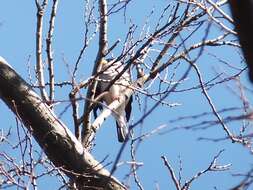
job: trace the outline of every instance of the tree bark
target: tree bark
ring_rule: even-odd
[[[41,98],[33,91],[32,87],[21,78],[8,64],[4,59],[0,57],[0,97],[12,111],[30,131],[35,139],[48,157],[52,161],[55,166],[60,168],[76,185],[78,189],[91,189],[125,190],[126,188],[115,178],[96,160],[93,157],[81,144],[71,132],[57,117],[47,105],[48,104],[42,102]]]
[[[253,52],[252,54],[253,46],[253,0],[229,0],[231,10],[234,20],[234,22],[238,36],[246,62],[249,68],[249,77],[252,83],[253,81]]]

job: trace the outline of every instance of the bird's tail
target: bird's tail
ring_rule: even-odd
[[[116,121],[117,130],[118,140],[118,141],[122,143],[126,141],[128,134],[128,129],[126,125],[124,124],[126,123],[120,123]]]

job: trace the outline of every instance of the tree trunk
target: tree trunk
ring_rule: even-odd
[[[253,52],[252,54],[253,46],[253,0],[231,0],[229,1],[231,10],[233,16],[236,29],[238,36],[242,49],[246,62],[249,68],[249,77],[252,83],[253,81]]]

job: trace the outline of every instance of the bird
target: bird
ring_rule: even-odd
[[[108,106],[115,100],[119,99],[119,96],[128,88],[131,83],[130,71],[128,70],[122,74],[122,76],[112,84],[110,84],[113,79],[124,69],[124,65],[121,61],[117,61],[114,59],[102,59],[101,63],[101,71],[97,78],[99,78],[96,89],[95,94],[95,98],[102,93],[108,90],[108,92],[103,95],[99,103],[105,102]],[[125,96],[125,100],[112,114],[116,121],[116,126],[118,138],[118,141],[122,143],[126,141],[128,134],[128,129],[127,124],[130,118],[131,113],[132,109],[132,103],[133,99],[132,94],[129,98]],[[95,118],[97,117],[97,109],[103,110],[101,104],[97,104],[93,110]],[[107,88],[111,85],[109,89]]]

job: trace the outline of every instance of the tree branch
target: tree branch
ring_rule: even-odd
[[[49,80],[50,81],[49,84],[50,84],[49,87],[50,87],[49,100],[52,101],[54,100],[55,84],[54,71],[53,54],[52,40],[54,29],[56,13],[58,5],[58,0],[53,0],[53,3],[50,18],[49,25],[49,29],[47,34],[46,45],[46,49],[48,62]]]
[[[78,189],[95,189],[122,190],[126,189],[118,180],[111,176],[109,172],[97,161],[93,157],[87,150],[83,148],[81,144],[70,131],[57,117],[53,112],[32,89],[30,85],[25,82],[8,64],[4,59],[0,57],[0,97],[18,117],[30,131],[35,139],[55,166],[60,169],[77,184]]]
[[[42,50],[42,39],[43,23],[43,19],[45,8],[48,2],[45,0],[42,5],[38,5],[40,4],[36,1],[37,9],[37,19],[36,38],[36,69],[38,80],[40,92],[42,97],[43,101],[48,101],[48,98],[47,93],[45,89],[45,83],[43,69]]]
[[[100,72],[101,68],[100,62],[105,56],[107,52],[108,41],[107,36],[107,18],[108,20],[107,11],[107,1],[105,0],[99,0],[100,21],[99,42],[99,48],[94,66],[93,70],[92,75],[94,75],[99,72]],[[91,148],[91,143],[92,142],[88,141],[89,137],[92,132],[92,128],[90,122],[90,118],[92,107],[92,102],[94,99],[97,82],[95,79],[92,84],[89,87],[87,92],[84,110],[84,116],[82,132],[82,143],[85,148]]]

